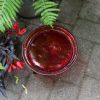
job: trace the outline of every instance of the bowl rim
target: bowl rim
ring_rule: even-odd
[[[75,45],[74,48],[72,57],[67,65],[62,68],[62,69],[52,72],[52,73],[44,71],[47,73],[39,72],[30,67],[31,65],[29,63],[28,59],[26,58],[27,56],[25,52],[27,51],[24,51],[28,48],[27,47],[29,44],[32,38],[33,32],[34,34],[38,33],[38,29],[42,29],[43,27],[43,29],[48,28],[45,30],[49,29],[53,29],[52,28],[51,28],[47,26],[41,26],[37,28],[36,29],[31,31],[30,33],[26,38],[22,45],[22,57],[24,61],[28,68],[32,70],[34,72],[41,75],[50,76],[58,75],[65,72],[66,71],[70,69],[75,61],[76,61],[78,53],[78,48],[77,43],[74,37],[70,32],[68,29],[61,27],[63,26],[56,25],[54,26],[53,30],[62,29],[60,30],[64,33],[65,31],[67,33],[66,37],[68,34],[70,35],[71,39],[70,37],[70,42],[71,42]],[[73,42],[72,40],[71,37],[72,38],[73,38]],[[44,29],[43,31],[45,31]]]

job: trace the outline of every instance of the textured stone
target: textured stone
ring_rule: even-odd
[[[78,87],[71,84],[68,84],[60,81],[56,83],[54,88],[51,94],[50,99],[51,100],[77,100],[78,91]]]
[[[61,81],[62,80],[67,82],[72,83],[76,85],[80,85],[80,83],[83,79],[85,68],[86,70],[86,65],[79,62],[76,62],[72,67],[71,69],[70,69],[62,75],[60,76],[59,80]]]
[[[88,63],[89,61],[89,57],[90,59],[91,52],[93,48],[93,44],[91,42],[77,37],[76,39],[78,47],[78,60],[79,62]]]
[[[80,17],[83,18],[90,20],[95,22],[100,23],[100,0],[86,0],[86,2],[84,4],[80,13]]]
[[[13,74],[19,77],[19,81],[17,85],[16,82],[16,80],[13,75],[11,77],[7,77],[6,82],[7,80],[8,87],[7,85],[7,90],[11,91],[18,94],[21,94],[22,90],[23,92],[22,84],[26,84],[28,79],[31,72],[27,70],[29,69],[26,68],[20,71],[17,71]]]
[[[20,95],[14,93],[9,91],[6,91],[7,97],[5,97],[0,94],[0,100],[19,100]]]
[[[35,18],[31,20],[29,20],[29,22],[32,26],[33,24],[36,25],[40,25],[38,26],[42,25],[41,20],[40,22],[40,18]]]
[[[47,100],[48,97],[52,89],[53,85],[53,83],[51,79],[49,78],[44,77],[36,75],[35,77],[35,75],[31,75],[31,76],[28,83],[26,87],[27,87],[28,91],[28,94],[27,95],[23,92],[21,99],[22,100]]]
[[[75,22],[77,18],[81,5],[83,1],[81,0],[63,0],[60,7],[61,10],[59,14],[59,20],[63,23],[67,23],[73,25]]]
[[[73,34],[84,39],[90,40],[94,42],[100,43],[100,24],[96,24],[85,20],[79,20],[76,25],[73,31]]]
[[[72,32],[72,26],[70,25],[58,22],[55,24],[61,26],[65,28],[71,32]]]
[[[98,79],[100,79],[100,45],[95,45],[92,53],[91,56],[88,67],[87,72],[87,74]]]
[[[79,99],[77,100],[100,100],[100,81],[96,81],[96,80],[88,77],[87,76],[84,80],[80,94]]]

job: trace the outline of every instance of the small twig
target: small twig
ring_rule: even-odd
[[[24,87],[25,92],[26,95],[28,92],[26,87],[25,87],[26,86],[22,84],[23,89]]]

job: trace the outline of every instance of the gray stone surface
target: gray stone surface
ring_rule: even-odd
[[[86,63],[90,62],[89,61],[90,56],[93,48],[93,44],[91,42],[78,37],[76,37],[76,39],[78,47],[78,58],[77,58],[79,62]]]
[[[92,53],[91,56],[88,67],[87,72],[87,74],[95,78],[100,79],[100,45],[95,45]]]
[[[73,34],[81,38],[89,40],[95,42],[100,43],[100,24],[93,23],[89,21],[85,20],[78,20],[78,21],[73,31]]]
[[[56,83],[54,88],[51,94],[50,99],[51,100],[77,100],[78,90],[79,88],[71,84],[69,84],[62,82],[60,82],[60,81]]]
[[[71,32],[72,32],[72,26],[68,24],[64,24],[60,22],[58,22],[55,24],[61,26],[65,28]]]
[[[9,91],[6,91],[7,97],[5,97],[1,95],[0,96],[0,100],[19,100],[21,94],[17,94]]]
[[[26,87],[27,87],[28,91],[28,94],[27,95],[23,92],[21,99],[22,100],[47,100],[48,97],[53,87],[53,81],[49,78],[44,77],[36,75],[31,75],[31,76],[28,83]]]
[[[72,25],[75,24],[76,20],[78,16],[79,11],[81,7],[81,4],[84,2],[81,0],[63,0],[60,7],[61,10],[59,14],[59,20],[63,23],[67,23]]]
[[[21,94],[23,90],[22,85],[23,84],[27,83],[27,81],[29,77],[29,76],[31,73],[26,67],[25,69],[20,71],[17,71],[13,74],[19,77],[19,81],[17,85],[16,82],[16,80],[12,74],[12,77],[8,77],[6,80],[8,85],[7,88],[7,90],[12,92],[15,93],[19,94],[20,95]]]
[[[35,25],[41,26],[42,24],[39,18],[36,18],[32,19],[28,22],[32,25],[34,24]]]
[[[59,81],[63,81],[62,80],[67,82],[72,83],[79,86],[81,81],[83,80],[84,72],[87,66],[86,65],[81,63],[77,61],[72,67],[72,68],[67,71],[69,72],[66,72],[62,75],[60,76]]]
[[[80,13],[80,17],[83,18],[93,21],[97,23],[100,23],[100,0],[86,0],[86,1],[83,6]]]
[[[97,80],[87,77],[85,77],[82,87],[81,92],[80,90],[80,95],[78,100],[100,100],[100,81],[95,81]]]

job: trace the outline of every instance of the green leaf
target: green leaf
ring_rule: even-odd
[[[16,13],[19,12],[19,8],[20,9],[23,2],[21,1],[23,0],[0,0],[0,31],[3,32],[7,29],[5,28],[11,28],[12,26],[12,22],[15,21],[16,17]]]
[[[44,25],[48,25],[52,27],[53,27],[54,24],[58,16],[58,12],[60,11],[57,7],[58,4],[54,2],[47,0],[36,0],[34,4],[33,5],[34,9],[36,10],[35,14],[38,15],[38,14],[41,15],[41,18],[40,18]]]
[[[56,6],[59,4],[52,2],[45,2],[45,3],[46,6],[43,8],[48,7],[46,8]],[[45,5],[43,3],[41,3],[41,4],[34,7],[34,9],[38,9],[42,7],[43,6]]]
[[[4,70],[4,66],[0,63],[0,70]]]

